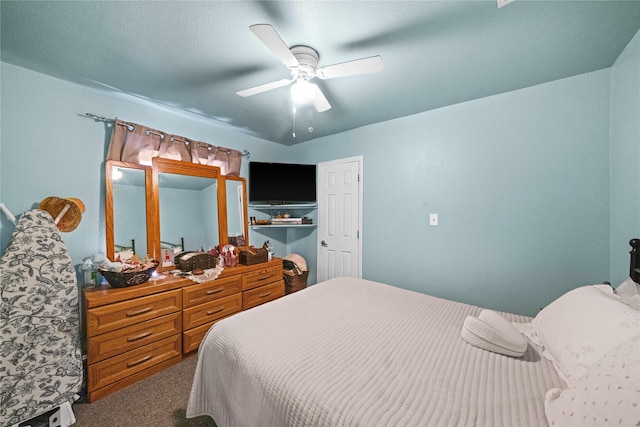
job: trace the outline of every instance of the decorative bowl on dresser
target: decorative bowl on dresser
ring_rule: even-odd
[[[83,291],[87,346],[87,385],[89,403],[181,361],[184,356],[196,351],[205,334],[214,323],[226,317],[281,297],[285,294],[282,263],[282,259],[275,258],[268,262],[247,266],[241,265],[225,269],[217,279],[198,284],[184,278],[169,277],[135,286],[117,289],[106,286],[98,288],[88,288]]]

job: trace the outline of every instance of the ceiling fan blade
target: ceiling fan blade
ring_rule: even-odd
[[[276,81],[257,86],[236,92],[238,96],[246,97],[261,93],[267,91],[288,85],[293,81],[288,79],[283,79]]]
[[[314,84],[314,100],[313,102],[315,107],[318,112],[323,112],[331,109],[331,106],[326,98],[318,86]]]
[[[250,26],[250,30],[269,48],[282,63],[288,67],[295,67],[299,65],[299,62],[291,52],[289,48],[272,26],[268,24],[258,24]]]
[[[328,79],[340,77],[344,77],[353,75],[380,72],[383,68],[383,62],[381,56],[375,56],[371,57],[350,61],[321,68],[316,71],[316,76],[322,79]]]

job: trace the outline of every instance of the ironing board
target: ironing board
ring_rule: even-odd
[[[82,385],[82,361],[81,356],[77,283],[75,271],[69,254],[51,215],[46,211],[34,209],[22,214],[18,220],[7,249],[0,261],[0,295],[1,299],[0,324],[0,427],[18,424],[59,407],[66,408],[73,419],[73,414],[70,406]]]

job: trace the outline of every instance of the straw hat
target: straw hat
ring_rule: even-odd
[[[54,219],[59,230],[63,232],[69,232],[74,230],[80,222],[83,214],[85,210],[85,206],[81,200],[76,198],[61,198],[53,196],[45,198],[39,205],[38,208],[47,211]],[[66,206],[70,207],[63,213]]]

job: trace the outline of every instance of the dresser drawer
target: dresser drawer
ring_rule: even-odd
[[[176,312],[165,316],[143,322],[124,328],[113,331],[89,338],[88,343],[88,363],[91,364],[123,353],[150,343],[173,335],[178,334],[182,331],[182,316],[180,312]]]
[[[183,288],[183,307],[186,308],[218,299],[242,291],[242,277],[240,275],[230,278],[218,279],[200,284]]]
[[[281,264],[276,266],[266,267],[261,269],[249,272],[245,274],[245,280],[243,289],[244,291],[258,287],[279,280],[283,280],[283,270]]]
[[[87,334],[89,337],[115,330],[164,315],[180,311],[182,307],[181,289],[175,290],[138,298],[91,309],[87,313]]]
[[[185,331],[195,327],[233,314],[242,310],[242,305],[243,301],[241,292],[217,300],[194,307],[183,310],[183,330]]]
[[[243,292],[243,300],[242,305],[244,310],[248,309],[284,296],[284,281],[282,280],[276,282]]]
[[[94,364],[88,366],[88,389],[92,391],[108,385],[141,371],[175,357],[181,357],[181,334],[161,340]]]
[[[224,318],[220,318],[213,322],[202,325],[191,329],[183,333],[183,353],[185,354],[193,351],[198,349],[200,344],[204,337],[211,327]]]

